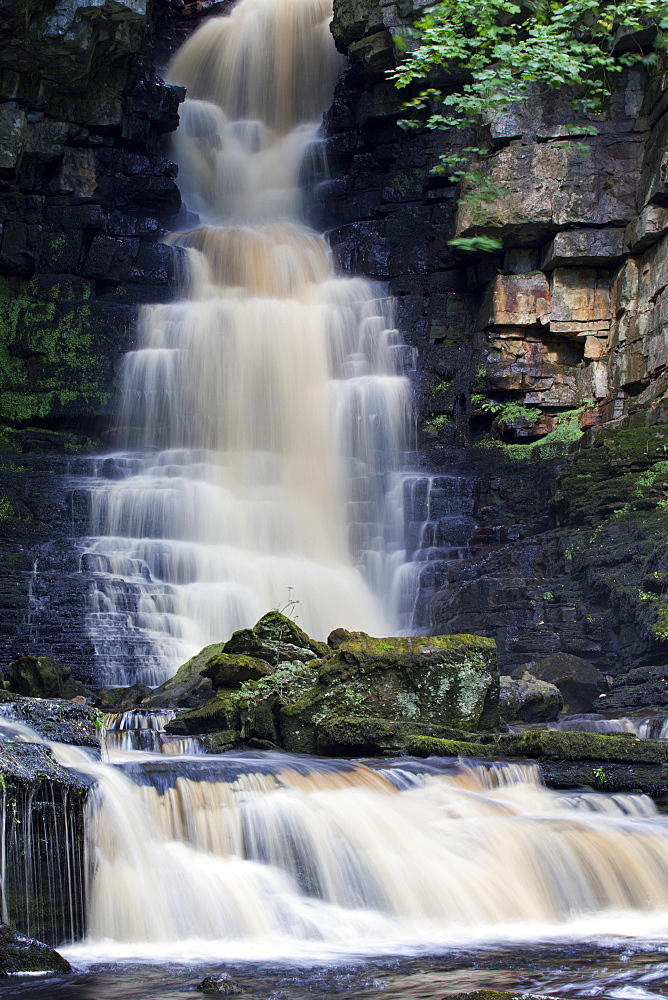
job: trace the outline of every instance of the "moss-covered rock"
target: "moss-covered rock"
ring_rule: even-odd
[[[493,728],[497,720],[498,680],[494,641],[467,635],[378,639],[337,629],[332,647],[315,641],[279,612],[269,612],[254,628],[237,631],[227,643],[207,647],[180,668],[175,677],[153,693],[149,705],[179,705],[190,708],[167,726],[169,732],[182,735],[221,734],[222,746],[243,740],[259,740],[300,752],[314,752],[333,743],[326,730],[317,728],[335,716],[350,714],[465,730]]]
[[[166,725],[166,732],[177,735],[194,735],[225,731],[240,733],[242,728],[241,714],[238,692],[231,692],[221,689],[215,696],[196,708],[180,713],[177,718]]]
[[[94,697],[94,703],[100,710],[118,712],[129,711],[136,708],[152,694],[151,689],[140,682],[132,686],[99,690]]]
[[[81,682],[74,680],[70,668],[59,664],[49,656],[23,656],[11,662],[9,666],[9,690],[26,697],[43,698],[72,698],[86,694],[86,688]]]
[[[11,975],[31,973],[67,973],[72,971],[69,963],[57,952],[46,945],[34,939],[22,935],[6,924],[0,924],[0,976],[5,977]]]
[[[163,684],[155,688],[145,704],[149,708],[177,707],[198,708],[204,705],[213,695],[213,687],[210,679],[203,676],[202,672],[213,657],[224,652],[224,643],[216,643],[205,647],[187,662],[180,666],[175,675]]]
[[[269,675],[272,671],[266,662],[257,658],[241,654],[217,653],[210,658],[201,672],[203,676],[210,679],[213,687],[216,690],[222,687],[233,687],[250,680],[258,680]]]
[[[283,706],[281,713],[281,730],[286,749],[310,753],[317,745],[318,726],[332,716],[354,714],[394,720],[448,725],[463,730],[492,728],[498,720],[498,677],[494,640],[460,634],[456,636],[392,638],[377,639],[366,636],[343,642],[334,653],[320,662],[316,684],[297,702]]]
[[[235,632],[224,647],[224,652],[229,655],[254,657],[273,665],[283,662],[307,661],[330,654],[331,650],[326,644],[313,640],[293,621],[281,613],[274,610],[264,615],[252,629],[245,629]]]

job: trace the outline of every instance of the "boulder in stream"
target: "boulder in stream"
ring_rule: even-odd
[[[538,679],[526,670],[521,677],[500,676],[499,713],[502,721],[509,724],[514,722],[535,723],[555,721],[563,709],[563,699],[560,691],[555,685]]]
[[[312,752],[317,743],[317,727],[331,717],[342,715],[358,715],[395,721],[428,723],[467,731],[492,728],[498,723],[498,700],[499,684],[494,640],[470,635],[426,637],[374,638],[361,633],[339,645],[335,651],[318,663],[316,683],[295,703],[285,705],[281,711],[281,729],[285,748],[296,751]]]
[[[8,686],[9,690],[23,696],[37,698],[63,698],[70,699],[87,693],[84,685],[73,678],[71,668],[61,665],[49,656],[41,656],[25,655],[10,662]]]
[[[242,987],[231,977],[226,974],[215,976],[206,976],[195,988],[196,991],[209,995],[235,995],[244,992]]]
[[[216,694],[193,705],[189,696],[190,708],[166,726],[169,733],[184,735],[224,734],[222,742],[211,737],[207,744],[213,748],[228,747],[235,743],[252,741],[307,753],[321,752],[330,739],[325,732],[321,740],[318,729],[330,718],[351,714],[393,721],[406,721],[464,731],[493,729],[498,720],[498,675],[494,640],[468,635],[429,637],[377,638],[340,629],[331,634],[329,645],[313,640],[280,612],[269,612],[252,629],[238,630],[226,644],[207,647],[181,668],[174,679],[153,693],[152,703],[180,685],[201,697],[207,688]]]
[[[67,973],[72,971],[69,963],[57,952],[41,942],[21,934],[16,931],[7,924],[0,923],[0,977],[24,973]]]
[[[584,713],[594,711],[600,695],[609,690],[605,675],[590,663],[582,658],[562,652],[554,652],[531,666],[530,671],[534,677],[555,685],[561,692],[564,703],[564,711],[571,713]],[[523,668],[518,668],[511,676],[516,677]]]

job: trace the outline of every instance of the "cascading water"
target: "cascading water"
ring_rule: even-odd
[[[385,498],[408,443],[411,408],[405,349],[393,325],[391,305],[366,280],[335,278],[326,241],[299,221],[300,175],[308,158],[317,155],[319,121],[330,100],[340,63],[329,32],[330,0],[242,0],[228,17],[209,20],[178,52],[169,78],[188,87],[176,141],[184,198],[200,214],[200,225],[169,237],[186,255],[187,297],[175,303],[147,308],[142,315],[140,347],[125,358],[120,419],[126,450],[103,461],[92,504],[92,534],[83,563],[95,578],[90,624],[101,683],[161,682],[195,651],[253,622],[268,609],[295,600],[300,623],[311,634],[324,638],[336,625],[386,635],[397,629],[389,613],[391,551],[402,545],[387,526]]]
[[[647,796],[548,791],[542,784],[538,765],[462,762],[453,759],[346,761],[257,752],[169,758],[147,752],[112,750],[99,762],[91,749],[46,742],[24,724],[4,724],[11,738],[48,747],[60,766],[93,780],[85,815],[85,885],[80,867],[69,869],[69,898],[86,909],[80,925],[61,925],[69,941],[60,949],[78,966],[134,958],[172,962],[252,961],[311,962],[346,956],[435,953],[506,942],[534,942],[606,935],[647,935],[664,935],[668,920],[668,824]],[[14,898],[42,855],[41,841],[24,837],[22,857],[1,868],[3,898]],[[23,808],[3,789],[2,857],[9,857],[22,822],[32,822],[32,801]]]
[[[95,762],[89,750],[49,743],[58,763],[94,778],[86,820],[88,875],[86,888],[86,937],[65,950],[70,959],[86,962],[125,957],[200,959],[325,956],[464,946],[480,941],[535,940],[578,933],[602,934],[665,928],[668,912],[668,824],[646,796],[551,792],[542,785],[537,765],[464,763],[445,759],[357,762],[257,753],[169,758],[133,751],[111,752],[108,761]],[[13,725],[21,739],[44,743],[25,726]]]

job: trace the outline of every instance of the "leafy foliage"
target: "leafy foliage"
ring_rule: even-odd
[[[555,88],[574,87],[573,107],[584,115],[600,115],[621,72],[634,63],[654,64],[662,39],[660,32],[668,26],[668,3],[647,0],[439,0],[416,24],[419,43],[390,75],[400,90],[418,83],[419,91],[404,104],[407,109],[426,113],[426,119],[404,121],[405,127],[420,125],[432,129],[464,129],[480,125],[485,119],[528,101],[533,83]],[[469,146],[443,158],[441,170],[447,170],[452,182],[464,182],[460,201],[466,201],[473,225],[485,224],[485,206],[505,193],[481,168],[480,161],[490,150],[483,139],[479,145]],[[660,38],[649,54],[636,47],[617,52],[613,43],[617,32],[630,33],[655,24]],[[463,250],[497,250],[501,245],[498,240],[485,234],[453,239],[452,244]],[[455,89],[437,82],[444,69],[465,69],[467,79]],[[578,135],[597,133],[595,124],[577,125]]]
[[[502,423],[507,423],[513,420],[522,420],[529,424],[534,424],[541,418],[541,410],[534,407],[527,407],[516,402],[499,403],[493,400],[484,399],[478,404],[481,410],[495,414],[497,422]]]

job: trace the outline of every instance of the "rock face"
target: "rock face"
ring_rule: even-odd
[[[73,456],[101,448],[100,437],[108,428],[118,362],[133,344],[135,323],[141,303],[165,301],[174,295],[180,251],[162,244],[162,234],[177,223],[181,201],[169,152],[169,133],[176,127],[183,90],[165,84],[155,69],[184,23],[177,5],[159,5],[140,0],[70,0],[66,3],[31,4],[24,0],[3,0],[0,31],[0,345],[0,463],[3,469],[0,503],[0,648],[6,661],[25,654],[49,655],[72,666],[78,678],[90,679],[91,644],[81,628],[88,584],[79,573],[79,555],[70,539],[87,534],[88,503],[76,475],[93,471]],[[159,57],[154,43],[158,23],[163,34]],[[34,625],[29,639],[25,620]]]
[[[3,888],[8,920],[19,932],[54,945],[73,936],[81,937],[85,928],[84,888],[85,874],[84,847],[84,823],[86,800],[93,780],[58,764],[47,744],[39,742],[1,742],[0,747],[0,769],[3,807],[5,812]],[[100,748],[86,707],[65,702],[18,698],[4,707],[7,718],[26,723],[47,739]],[[12,941],[13,930],[0,931],[0,974],[16,971],[68,971],[68,965],[36,942]]]
[[[548,722],[556,720],[565,706],[560,690],[553,684],[540,679],[523,670],[520,677],[500,676],[499,715],[503,722],[508,723],[520,722],[531,723]]]
[[[471,498],[468,526],[451,542],[454,503],[427,515],[415,501],[406,521],[432,521],[432,553],[421,568],[417,627],[429,633],[473,632],[495,637],[503,674],[559,650],[591,661],[607,675],[632,675],[608,697],[616,704],[665,704],[662,680],[668,661],[665,575],[667,563],[664,445],[668,439],[668,339],[663,314],[668,227],[664,162],[668,123],[661,66],[648,74],[638,66],[625,71],[596,136],[587,136],[566,95],[535,89],[526,105],[485,122],[493,154],[481,166],[507,193],[490,204],[483,232],[503,241],[502,253],[476,257],[453,251],[449,238],[473,233],[473,223],[444,174],[432,173],[440,154],[470,140],[460,133],[400,130],[402,93],[393,92],[384,72],[396,64],[423,3],[336,0],[333,30],[339,48],[350,56],[350,68],[327,119],[334,172],[328,217],[334,250],[343,269],[383,279],[397,298],[397,325],[418,354],[416,381],[424,468],[458,481]],[[463,81],[444,67],[442,83],[454,88]],[[435,483],[425,474],[422,492],[431,495]]]

